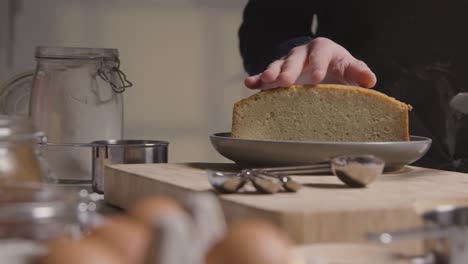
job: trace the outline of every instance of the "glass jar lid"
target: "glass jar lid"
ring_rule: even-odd
[[[90,60],[97,59],[106,59],[113,60],[119,57],[118,50],[113,48],[89,48],[67,47],[48,47],[40,46],[36,48],[35,57],[39,59],[43,58],[44,59],[86,59]]]
[[[89,48],[67,47],[48,47],[40,46],[36,48],[35,56],[38,61],[42,59],[47,60],[56,60],[60,62],[81,60],[81,62],[87,62],[91,61],[99,64],[99,68],[97,74],[105,81],[110,84],[115,93],[120,93],[124,92],[126,88],[133,86],[132,82],[129,81],[126,76],[120,68],[120,63],[118,50],[113,48]]]

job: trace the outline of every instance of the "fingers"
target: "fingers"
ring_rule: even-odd
[[[366,88],[371,88],[375,86],[377,80],[375,75],[369,68],[365,63],[359,60],[354,60],[345,68],[344,73],[344,78],[348,83],[353,84]]]
[[[245,84],[248,88],[255,89],[259,88],[263,89],[281,86],[289,86],[298,82],[306,84],[331,83],[355,85],[367,88],[372,88],[376,83],[376,76],[365,63],[354,58],[345,48],[326,38],[316,38],[308,44],[296,47],[291,50],[287,57],[272,62],[264,72],[257,75],[251,76],[245,79]]]
[[[365,63],[355,58],[343,47],[326,38],[318,38],[310,43],[309,66],[310,76],[312,84],[324,82],[343,84],[357,85],[366,88],[372,88],[376,83],[376,76]]]
[[[271,83],[275,82],[278,78],[281,72],[282,67],[284,63],[284,60],[282,59],[278,60],[277,60],[270,64],[266,70],[262,73],[260,77],[263,82],[266,83]]]
[[[330,63],[336,52],[335,43],[327,39],[322,38],[318,38],[310,43],[310,50],[308,58],[308,70],[310,74],[310,80],[312,84],[316,84],[322,82],[327,74]]]
[[[308,51],[307,45],[302,45],[292,49],[286,58],[275,61],[269,65],[267,69],[261,74],[261,79],[263,83],[268,84],[276,83],[279,86],[289,86],[295,83],[295,82],[303,71],[305,63],[307,59]]]
[[[245,79],[244,83],[247,88],[253,89],[257,89],[261,87],[262,86],[262,82],[260,78],[260,74],[252,76],[250,76]]]
[[[294,84],[303,71],[305,63],[306,63],[308,54],[308,45],[303,45],[292,49],[287,57],[277,60],[271,63],[265,71],[259,75],[251,76],[245,79],[245,84],[248,88],[255,89],[268,87],[289,86]]]
[[[281,86],[289,86],[294,84],[303,71],[307,59],[308,53],[308,48],[305,44],[292,49],[290,53],[285,61],[282,66],[281,71],[278,77],[278,84]]]
[[[258,89],[262,88],[263,89],[267,87],[270,88],[274,87],[274,84],[278,77],[280,73],[282,65],[284,62],[283,58],[270,64],[268,68],[262,73],[256,75],[250,76],[245,79],[244,83],[247,88],[254,89]]]

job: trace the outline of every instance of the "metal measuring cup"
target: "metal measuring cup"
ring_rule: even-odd
[[[58,146],[63,147],[92,147],[92,185],[93,191],[100,194],[104,194],[104,174],[106,166],[112,164],[132,164],[155,163],[167,163],[168,157],[168,148],[169,142],[165,141],[149,140],[100,140],[89,143],[63,143],[59,144],[39,142],[39,144],[46,145],[50,147]]]

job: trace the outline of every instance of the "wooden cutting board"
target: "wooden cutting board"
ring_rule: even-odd
[[[413,167],[406,167],[397,173],[384,174],[367,188],[352,189],[345,186],[333,175],[295,176],[293,178],[305,186],[297,193],[280,193],[271,195],[252,193],[218,195],[228,223],[244,217],[262,217],[271,220],[284,230],[298,244],[322,242],[349,242],[364,241],[364,233],[422,226],[422,221],[418,214],[435,206],[445,204],[455,204],[468,205],[468,174]],[[237,170],[234,164],[219,164],[191,163],[189,164],[151,164],[117,165],[110,166],[106,169],[104,189],[106,201],[121,208],[127,208],[137,200],[150,195],[165,195],[178,199],[184,199],[191,191],[212,191],[204,169]]]

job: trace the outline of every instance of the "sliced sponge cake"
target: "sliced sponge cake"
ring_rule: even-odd
[[[343,85],[299,85],[262,91],[236,103],[233,110],[232,131],[232,136],[236,138],[251,139],[310,141],[353,141],[366,142],[409,141],[408,122],[408,112],[412,107],[375,90]]]

